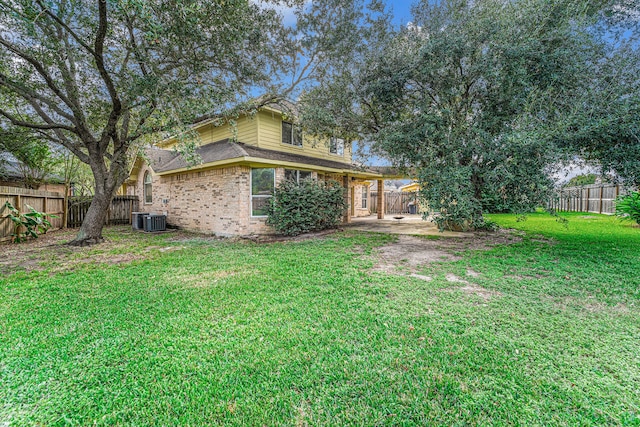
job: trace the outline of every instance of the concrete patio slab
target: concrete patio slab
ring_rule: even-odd
[[[423,220],[422,215],[396,214],[387,214],[384,218],[380,220],[374,215],[363,217],[352,218],[352,223],[343,226],[354,230],[393,234],[408,235],[429,235],[447,237],[473,237],[475,233],[454,232],[448,231],[440,232],[435,224],[428,220]]]

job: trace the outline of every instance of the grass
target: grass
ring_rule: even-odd
[[[640,274],[640,229],[601,215],[570,215],[567,229],[544,214],[533,214],[524,223],[504,214],[491,217],[502,225],[522,230],[522,241],[484,251],[468,251],[460,261],[424,265],[420,273],[434,278],[432,282],[373,271],[375,248],[395,240],[392,236],[347,232],[321,240],[267,244],[124,233],[122,228],[108,229],[108,238],[117,244],[40,258],[38,270],[16,272],[0,279],[0,425],[610,425],[640,425]],[[463,291],[464,284],[448,282],[451,273],[493,293],[489,300]],[[104,263],[113,257],[123,262]],[[468,269],[481,274],[473,278]]]

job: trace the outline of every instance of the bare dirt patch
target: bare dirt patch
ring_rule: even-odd
[[[468,268],[466,272],[467,276],[468,276],[476,278],[480,276],[480,273],[477,272],[473,270],[469,269]]]
[[[77,230],[57,230],[20,244],[15,244],[8,242],[0,243],[0,274],[6,275],[22,271],[26,272],[48,270],[54,272],[72,270],[81,265],[93,263],[116,265],[128,263],[151,256],[154,252],[180,250],[182,246],[174,247],[163,247],[155,245],[149,245],[145,235],[134,231],[126,226],[105,227],[105,242],[89,247],[70,246],[66,244],[75,237]],[[108,237],[114,230],[117,234],[118,239]],[[183,232],[176,232],[176,237],[184,239]]]
[[[448,282],[464,284],[466,286],[458,287],[454,287],[442,289],[442,291],[449,292],[460,291],[468,295],[473,295],[481,297],[483,300],[487,301],[494,297],[503,295],[497,291],[492,291],[485,288],[479,286],[457,276],[449,273],[450,274],[446,274],[445,278]],[[480,273],[473,272],[476,276],[470,275],[474,277],[478,277]],[[467,276],[471,270],[467,270]]]
[[[432,239],[400,234],[396,242],[380,247],[373,256],[376,262],[373,268],[374,271],[381,271],[393,274],[400,272],[413,273],[423,265],[435,262],[452,261],[460,259],[459,253],[468,250],[487,250],[498,245],[515,243],[522,240],[521,236],[515,235],[508,230],[500,230],[493,233],[477,233],[470,237],[459,238],[451,237]],[[470,271],[466,273],[472,277],[477,277],[477,272]]]
[[[515,243],[522,240],[522,235],[515,234],[506,229],[493,233],[477,233],[470,237],[459,238],[451,237],[432,239],[422,238],[409,235],[399,235],[396,242],[380,247],[373,255],[375,260],[374,271],[381,271],[389,274],[404,275],[426,281],[431,281],[432,277],[419,274],[418,272],[424,265],[435,262],[455,261],[461,258],[460,253],[467,250],[487,250],[498,245]],[[441,289],[444,293],[456,291],[479,297],[485,301],[503,295],[499,292],[490,290],[477,285],[465,279],[479,278],[482,274],[469,268],[464,279],[450,273],[445,276],[446,280],[453,284],[464,285]]]

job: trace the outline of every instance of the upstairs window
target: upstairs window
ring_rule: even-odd
[[[343,139],[332,137],[330,141],[330,145],[329,149],[330,153],[342,156],[344,155],[344,139]]]
[[[271,168],[257,168],[251,170],[251,216],[267,216],[270,199],[274,193],[275,187],[275,169]]]
[[[300,128],[289,122],[282,121],[282,143],[285,144],[302,147],[302,134]]]
[[[294,170],[290,169],[285,169],[285,179],[295,181],[295,182],[300,183],[302,180],[311,178],[311,172],[309,171]]]
[[[151,204],[152,202],[152,177],[149,171],[146,171],[144,175],[144,187],[143,191],[144,195],[144,200],[145,204]]]

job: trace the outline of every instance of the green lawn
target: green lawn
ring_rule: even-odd
[[[48,246],[37,260],[38,270],[20,272],[0,278],[0,426],[37,425],[503,425],[640,425],[640,229],[601,215],[570,214],[567,228],[545,214],[534,214],[522,223],[507,215],[491,216],[497,223],[527,232],[520,242],[483,251],[469,251],[458,261],[425,265],[419,273],[434,278],[430,281],[373,271],[375,248],[395,240],[390,236],[344,232],[319,240],[266,244],[131,233],[121,227],[106,230],[112,244],[79,252]],[[486,299],[463,290],[465,284],[447,281],[446,274],[458,276],[493,295]]]

